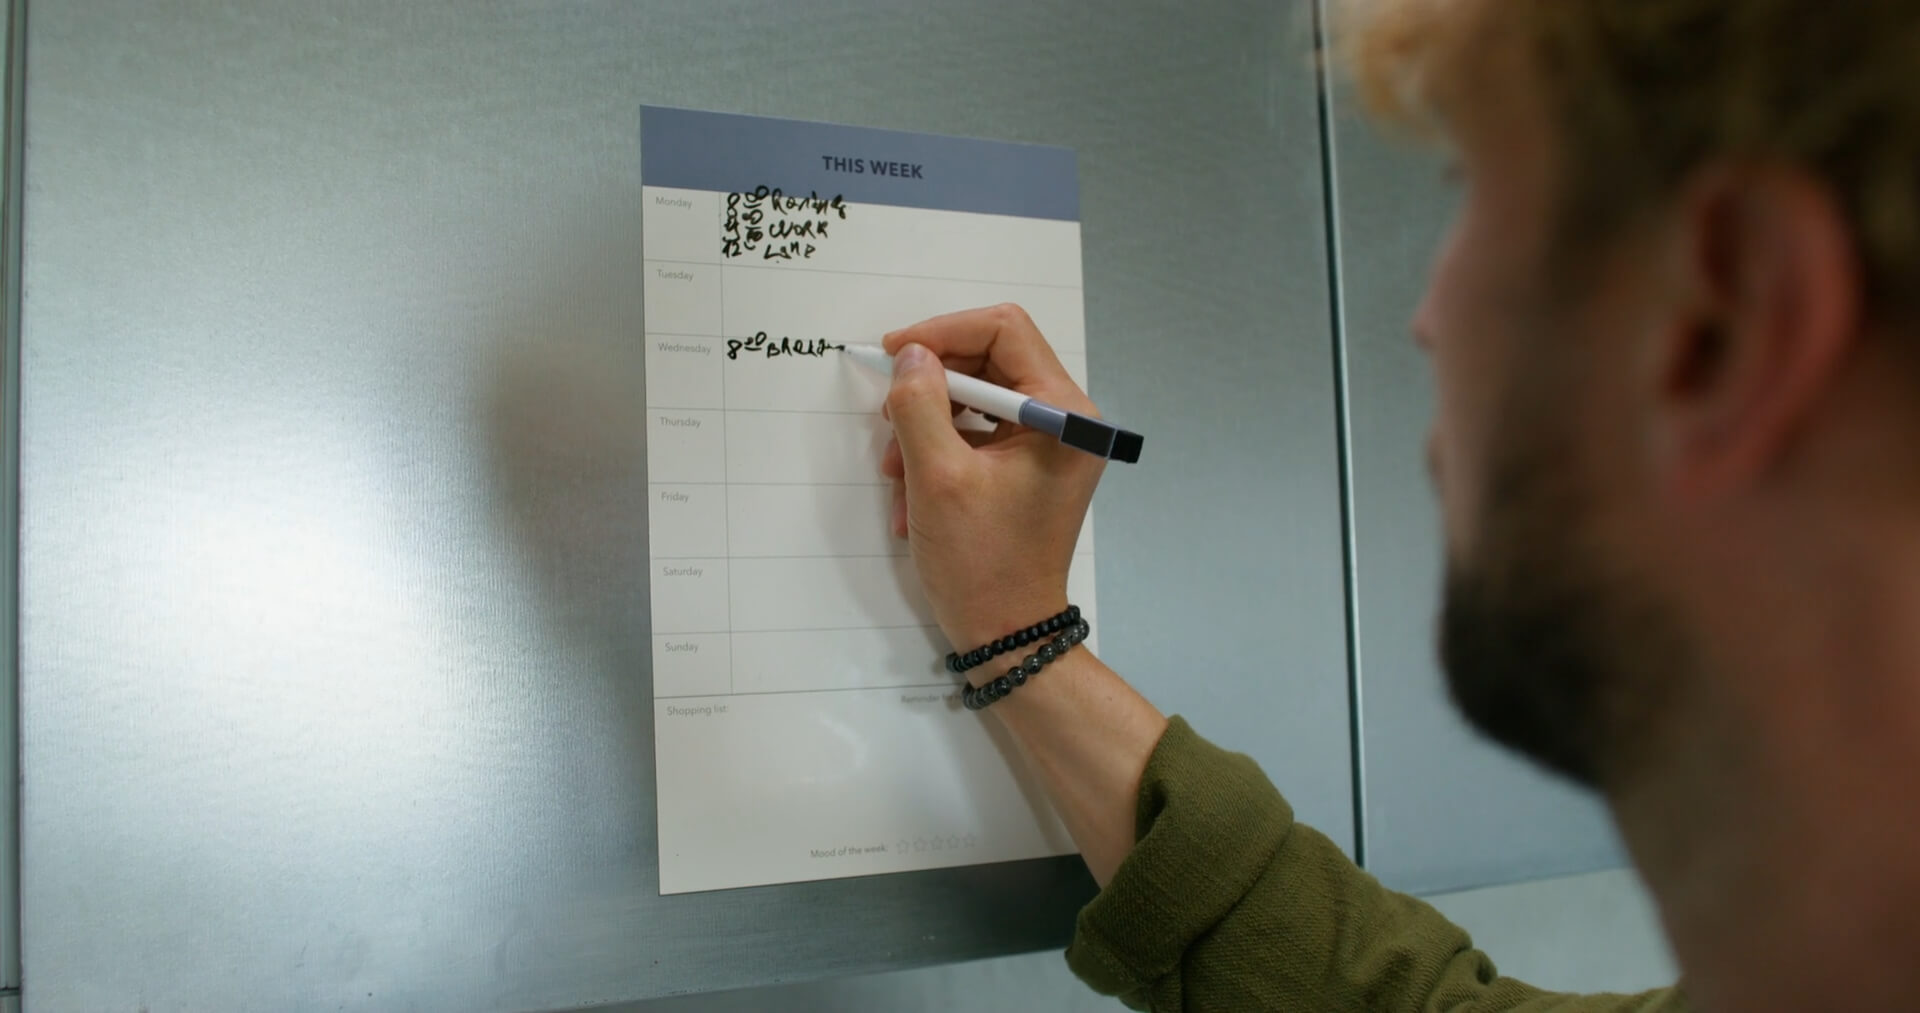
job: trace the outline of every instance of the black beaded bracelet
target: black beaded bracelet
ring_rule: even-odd
[[[1012,693],[1014,689],[1024,685],[1044,667],[1084,641],[1090,633],[1090,624],[1076,618],[1072,624],[1049,640],[1040,644],[1035,653],[1027,656],[1005,674],[977,687],[969,685],[962,692],[962,703],[969,710],[980,710]]]
[[[946,664],[951,673],[963,673],[1001,655],[1038,643],[1046,638],[1069,628],[1080,621],[1081,613],[1078,606],[1070,604],[1064,611],[1039,622],[963,654],[951,652],[947,655]]]

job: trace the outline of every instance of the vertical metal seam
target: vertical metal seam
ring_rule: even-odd
[[[4,946],[0,946],[0,983],[17,989],[21,984],[21,739],[19,663],[20,601],[20,442],[22,254],[23,248],[25,68],[27,0],[9,0],[5,95],[4,192],[0,202],[0,272],[4,272],[4,360],[0,362],[0,446],[0,557],[0,580],[4,581],[0,611],[5,660],[0,667],[0,704],[7,712],[0,726],[11,774],[0,780],[0,810],[12,817],[0,839],[0,873],[5,900]]]
[[[1363,696],[1358,581],[1350,405],[1350,372],[1347,359],[1347,335],[1338,208],[1339,195],[1334,122],[1332,66],[1327,0],[1316,0],[1314,7],[1314,46],[1317,57],[1316,84],[1324,226],[1326,233],[1338,469],[1339,476],[1348,677],[1354,848],[1356,862],[1364,867],[1367,863],[1364,728],[1362,717]]]

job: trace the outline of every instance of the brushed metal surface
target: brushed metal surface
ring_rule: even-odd
[[[1618,866],[1624,859],[1603,808],[1597,802],[1478,737],[1451,707],[1437,663],[1435,633],[1442,559],[1438,509],[1426,472],[1423,445],[1434,403],[1429,367],[1411,338],[1410,323],[1426,283],[1427,270],[1456,202],[1437,157],[1384,137],[1344,101],[1337,86],[1331,145],[1346,375],[1362,779],[1362,830],[1367,868],[1390,886],[1423,894]]]
[[[608,1013],[834,1013],[917,1011],[936,1013],[1003,1013],[1010,1010],[1043,1010],[1047,1013],[1122,1013],[1126,1008],[1116,1000],[1096,994],[1072,976],[1063,959],[1056,953],[1037,953],[867,975],[657,999],[616,1008]]]
[[[4,149],[3,195],[0,199],[0,309],[0,986],[16,988],[20,986],[19,807],[18,621],[19,421],[19,294],[21,243],[24,65],[24,0],[11,0],[5,6]]]
[[[1154,441],[1152,467],[1112,469],[1099,507],[1100,597],[1106,655],[1166,706],[1268,765],[1307,819],[1351,837],[1329,313],[1307,25],[1298,9],[1252,0],[1208,4],[975,1],[936,9],[877,0],[606,2],[74,2],[35,4],[29,28],[21,558],[24,960],[34,1008],[535,1010],[880,970],[1061,946],[1090,883],[1072,860],[661,898],[656,889],[641,398],[638,106],[651,102],[1070,145],[1082,164],[1087,315],[1098,397]]]

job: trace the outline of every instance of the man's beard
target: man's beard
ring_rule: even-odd
[[[1596,545],[1594,500],[1570,456],[1573,440],[1552,438],[1555,422],[1501,428],[1517,445],[1495,459],[1487,506],[1477,528],[1478,546],[1470,559],[1448,561],[1440,630],[1441,656],[1453,702],[1474,726],[1492,739],[1585,786],[1596,789],[1617,786],[1647,761],[1659,717],[1685,671],[1685,654],[1670,611]]]

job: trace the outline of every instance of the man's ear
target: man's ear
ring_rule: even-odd
[[[1696,174],[1676,207],[1674,238],[1682,281],[1679,302],[1658,359],[1659,444],[1663,449],[1663,485],[1678,499],[1699,501],[1724,494],[1767,473],[1788,440],[1831,391],[1844,362],[1860,336],[1864,281],[1848,223],[1832,192],[1804,172],[1787,168],[1719,167]]]

